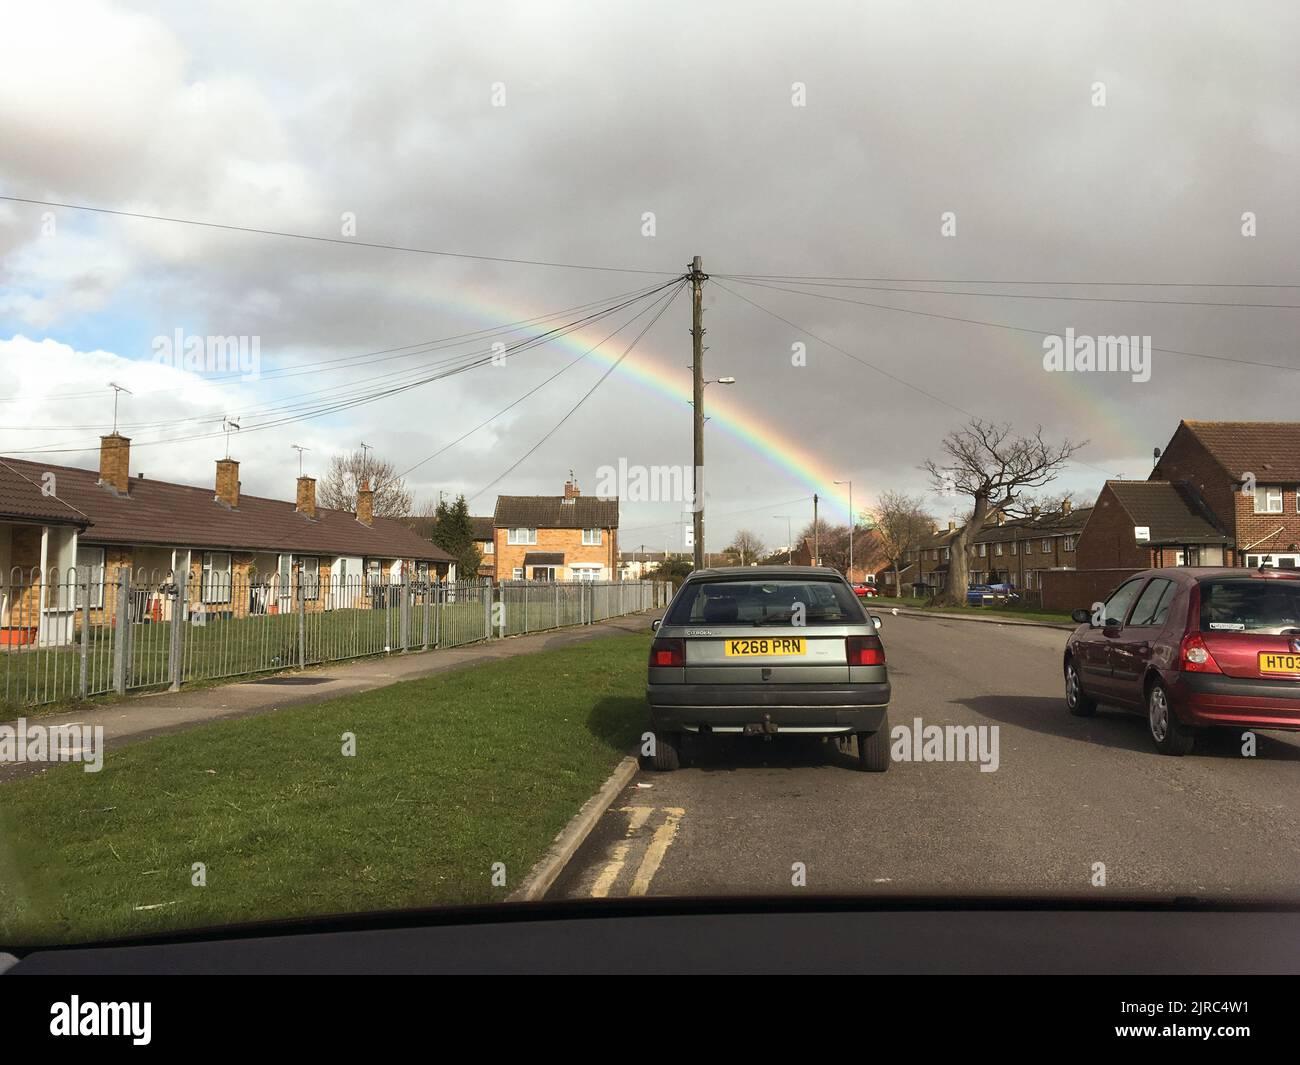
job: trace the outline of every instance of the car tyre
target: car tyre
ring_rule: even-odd
[[[1077,667],[1072,657],[1067,663],[1065,669],[1066,704],[1069,711],[1073,716],[1090,717],[1095,715],[1098,703],[1083,690]]]
[[[681,746],[682,738],[680,734],[671,732],[655,731],[654,755],[642,759],[643,765],[647,768],[662,772],[677,770],[681,764]]]
[[[1172,756],[1183,756],[1190,753],[1195,743],[1195,731],[1181,722],[1169,701],[1168,694],[1162,682],[1156,681],[1150,687],[1147,698],[1149,730],[1156,747],[1160,753]]]
[[[888,720],[887,714],[877,731],[872,733],[858,733],[858,768],[865,772],[886,772],[891,765]]]

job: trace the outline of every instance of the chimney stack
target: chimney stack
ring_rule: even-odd
[[[956,526],[954,520],[948,520],[948,531],[951,532],[955,531]]]
[[[356,516],[357,520],[364,525],[369,526],[373,524],[373,493],[368,480],[363,480],[358,488]]]
[[[1040,515],[1040,510],[1039,506],[1035,505],[1031,507],[1031,515],[1034,520],[1038,519]]]
[[[230,509],[237,509],[239,502],[240,485],[239,476],[239,465],[238,461],[226,458],[216,461],[215,501]]]
[[[1002,511],[998,511],[996,523],[999,527],[1003,525],[1005,520],[1005,515]]]
[[[575,481],[571,480],[565,482],[564,491],[564,499],[572,499],[580,496],[580,490]]]
[[[101,436],[100,470],[99,483],[120,495],[129,494],[129,472],[130,440],[115,431],[111,435]]]
[[[1070,500],[1067,499],[1062,501],[1062,515],[1070,515],[1072,508],[1072,504]]]
[[[312,519],[316,518],[315,478],[307,476],[300,476],[297,480],[296,511]]]

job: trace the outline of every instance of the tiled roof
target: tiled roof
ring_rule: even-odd
[[[561,496],[500,496],[497,501],[493,521],[496,528],[618,528],[619,506],[617,499],[606,500],[596,497],[578,496],[567,502]]]
[[[471,516],[471,524],[474,540],[479,541],[489,541],[493,539],[493,516]]]
[[[81,540],[96,544],[149,545],[243,551],[271,551],[415,559],[425,561],[452,561],[449,555],[413,531],[401,519],[376,517],[371,527],[359,523],[353,513],[318,508],[315,521],[297,513],[293,503],[241,494],[237,510],[228,509],[214,500],[214,490],[142,478],[132,478],[127,496],[119,496],[99,484],[96,471],[5,458],[2,463],[38,484],[43,473],[54,472],[59,500],[87,516],[92,524]]]
[[[0,517],[36,520],[62,524],[88,525],[91,521],[86,515],[55,495],[48,495],[43,491],[41,474],[49,471],[44,467],[37,473],[0,460]],[[52,483],[55,492],[60,488],[57,475]]]
[[[1300,482],[1300,422],[1261,422],[1183,421],[1185,426],[1234,477],[1240,479],[1248,472],[1254,473],[1258,483]]]
[[[1213,522],[1209,513],[1186,485],[1162,481],[1112,481],[1105,482],[1135,526],[1144,526],[1150,529],[1150,542],[1154,544],[1203,543],[1226,543],[1229,539]]]
[[[564,564],[565,556],[563,552],[526,552],[523,561],[523,566],[559,566]]]
[[[1092,511],[1092,507],[1073,508],[1067,513],[1059,511],[1041,514],[1037,517],[1024,517],[1009,519],[1002,525],[989,525],[978,535],[971,539],[973,543],[1008,542],[1012,540],[1030,540],[1040,537],[1075,534],[1082,531]]]

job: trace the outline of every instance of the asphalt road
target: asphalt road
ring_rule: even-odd
[[[836,744],[795,737],[714,739],[695,751],[690,766],[669,774],[641,771],[601,820],[549,893],[549,897],[817,893],[1088,895],[1104,892],[1130,895],[1300,899],[1300,734],[1261,733],[1255,758],[1243,758],[1237,737],[1218,734],[1181,760],[1155,753],[1142,718],[1103,708],[1094,719],[1072,718],[1064,708],[1059,660],[1066,633],[1049,629],[887,616],[883,632],[893,684],[890,724],[998,726],[997,771],[983,773],[976,762],[895,762],[886,774],[863,774]],[[1093,886],[1098,862],[1105,866],[1105,887]]]

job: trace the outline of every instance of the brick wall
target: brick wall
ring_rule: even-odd
[[[508,529],[498,528],[494,530],[494,538],[497,580],[513,580],[513,568],[524,566],[524,555],[536,552],[561,552],[564,556],[563,568],[557,567],[557,579],[570,580],[569,567],[576,563],[601,564],[605,569],[601,579],[608,580],[617,579],[617,530],[602,529],[602,543],[598,545],[583,545],[581,529],[537,529],[537,544],[529,545],[512,545],[508,543]]]
[[[1080,608],[1090,608],[1092,603],[1105,600],[1123,580],[1146,567],[1131,568],[1114,568],[1087,570],[1054,570],[1042,574],[1042,605],[1045,610],[1068,612]]]
[[[1078,544],[1076,565],[1079,569],[1100,570],[1119,568],[1145,569],[1153,565],[1152,550],[1135,542],[1134,522],[1120,504],[1109,485],[1103,487]]]
[[[1237,537],[1235,517],[1237,513],[1236,501],[1240,494],[1229,473],[1216,461],[1187,427],[1182,422],[1152,470],[1149,480],[1186,481],[1195,488],[1230,536],[1236,538],[1238,542],[1249,542],[1249,538]],[[1253,506],[1253,497],[1247,497],[1247,504]]]

